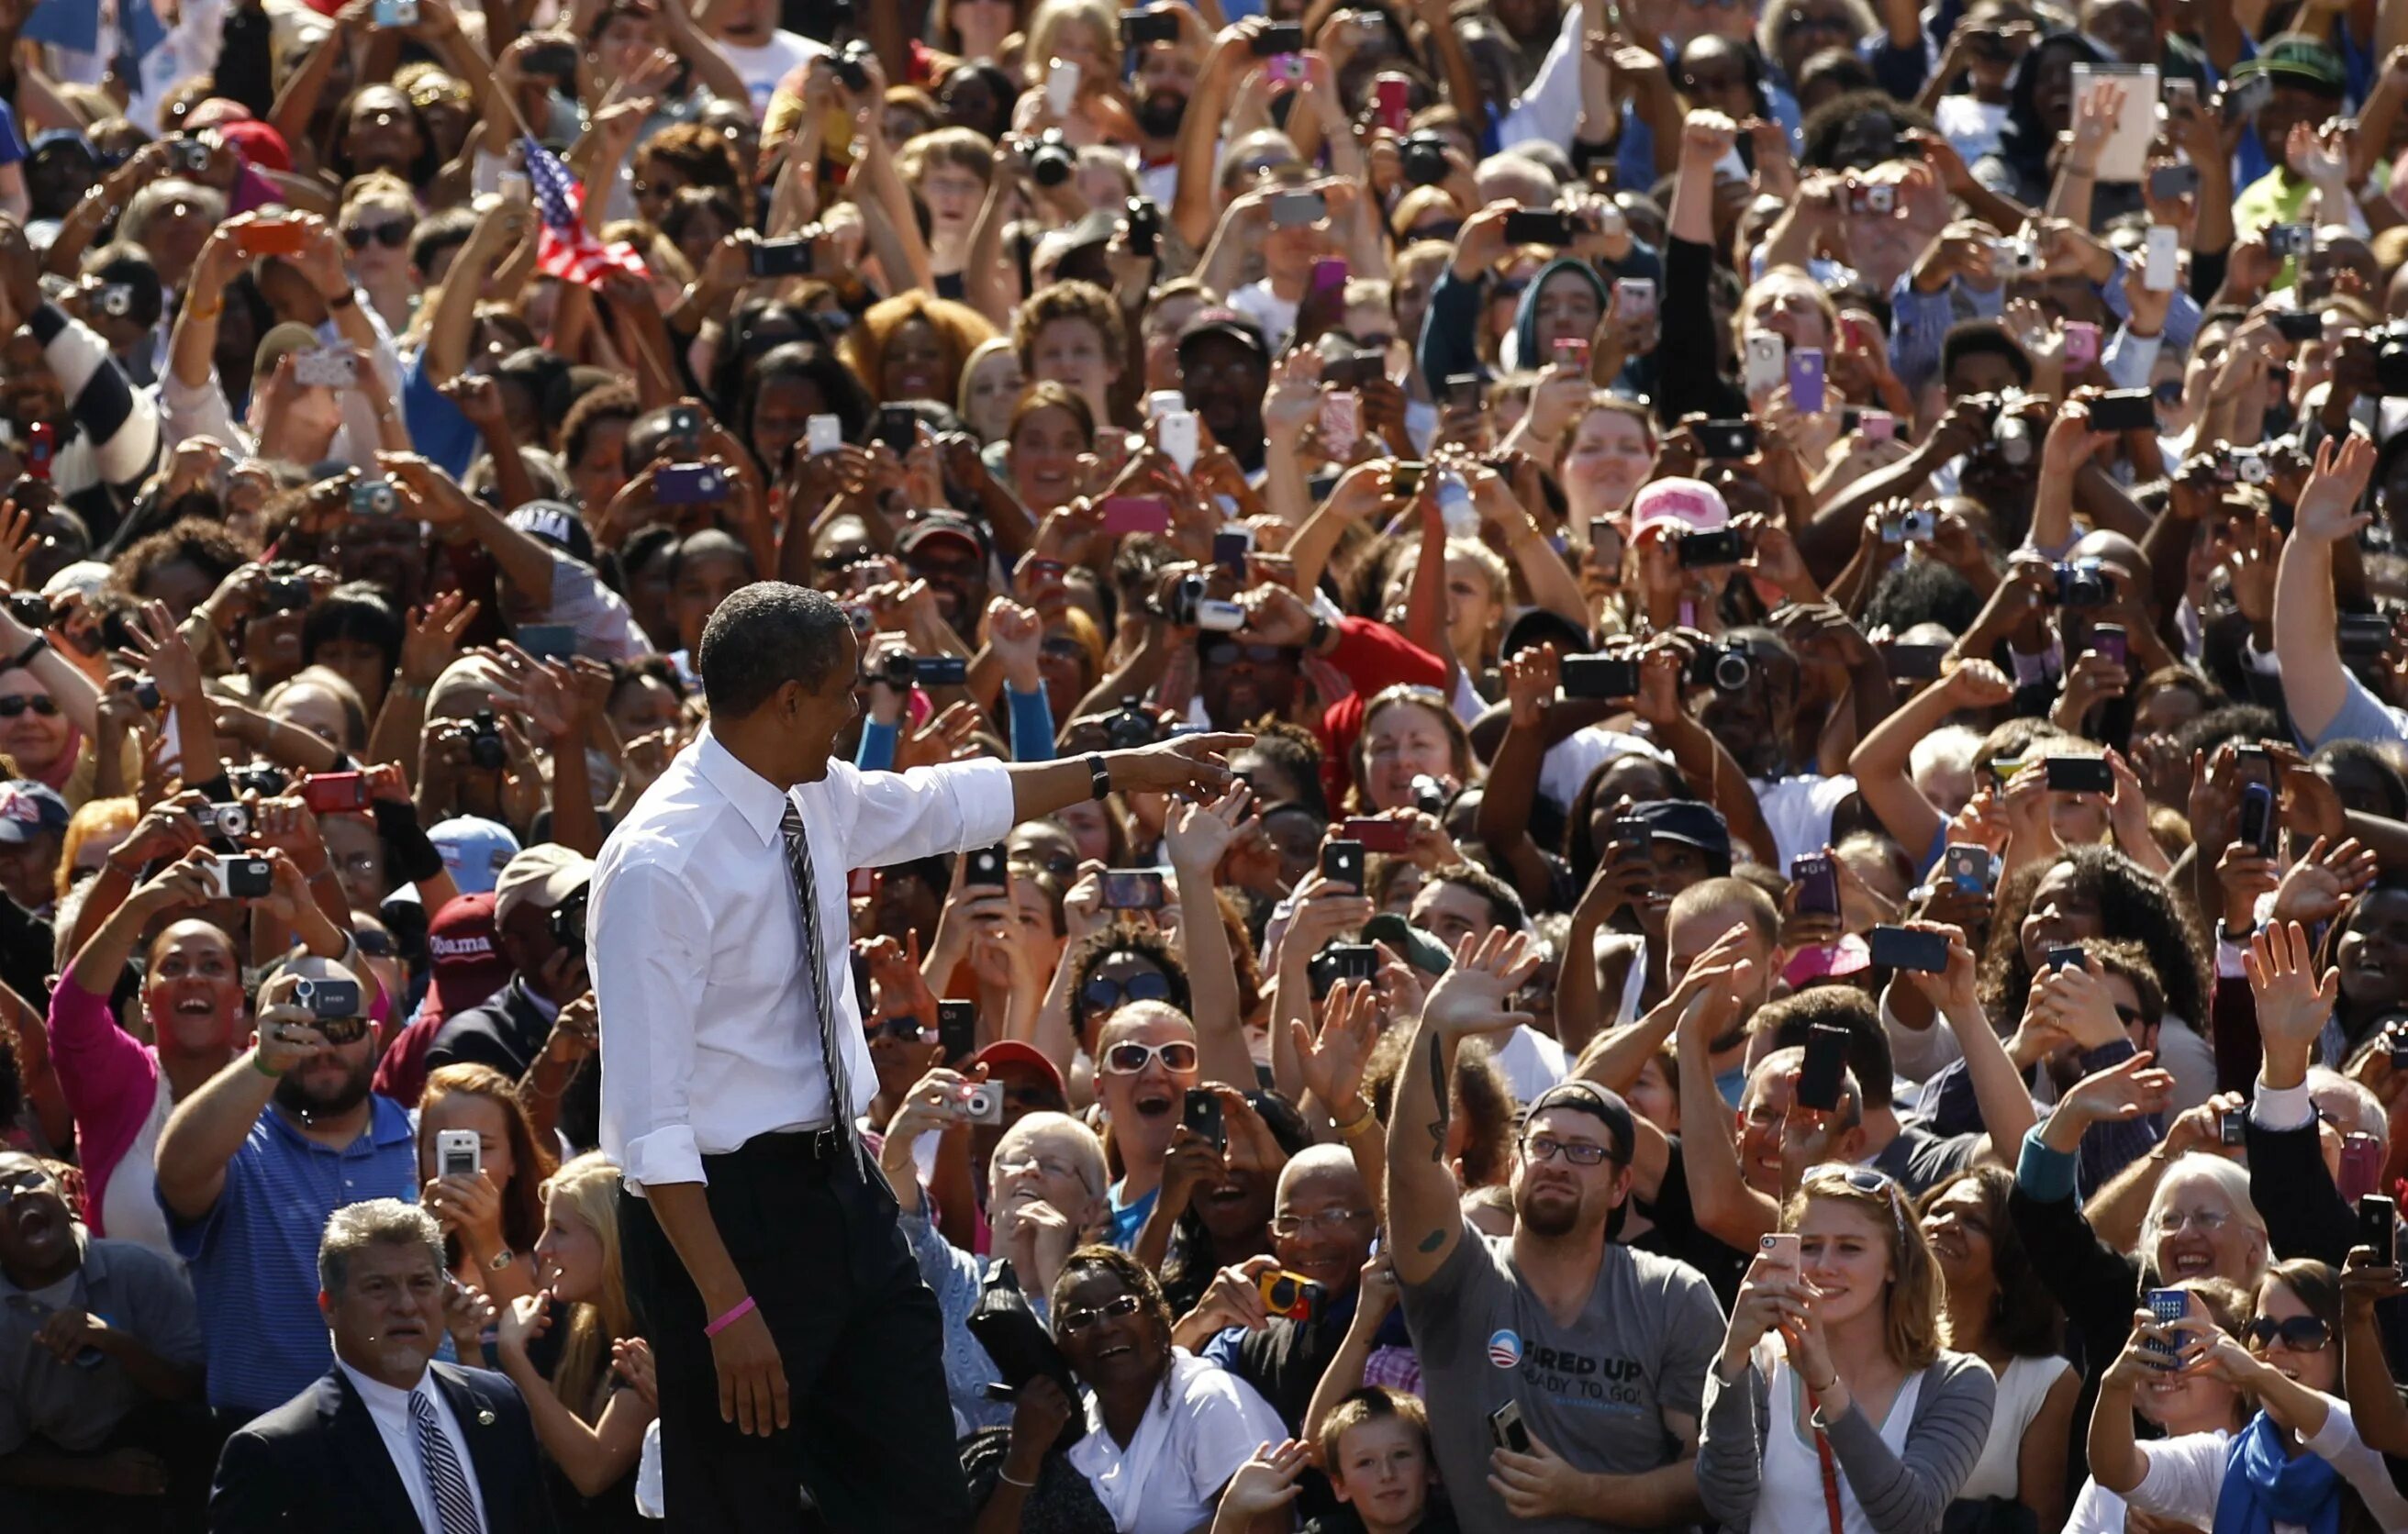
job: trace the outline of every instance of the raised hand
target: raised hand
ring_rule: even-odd
[[[2296,1058],[2303,1070],[2330,1015],[2338,995],[2338,969],[2326,969],[2319,978],[2315,972],[2314,953],[2303,926],[2294,921],[2264,926],[2253,934],[2243,963],[2254,994],[2258,1031],[2271,1055],[2278,1050]]]
[[[2351,432],[2339,438],[2328,437],[2318,446],[2314,468],[2295,508],[2293,533],[2316,542],[2329,544],[2354,536],[2372,519],[2358,509],[2375,461],[2376,450],[2370,439]]]
[[[1532,1022],[1530,1013],[1507,1011],[1507,1000],[1539,969],[1540,960],[1524,935],[1496,927],[1478,939],[1467,938],[1458,948],[1454,968],[1433,986],[1423,1007],[1423,1018],[1440,1033],[1460,1034],[1505,1030]]]
[[[1379,1036],[1380,1001],[1369,982],[1356,981],[1335,984],[1323,1004],[1320,1030],[1317,1036],[1303,1019],[1290,1020],[1292,1039],[1307,1088],[1331,1114],[1350,1119],[1356,1107],[1366,1065]]]

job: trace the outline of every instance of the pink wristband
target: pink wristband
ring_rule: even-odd
[[[714,1337],[738,1320],[753,1312],[756,1308],[754,1299],[749,1296],[706,1325],[705,1331],[706,1337]]]

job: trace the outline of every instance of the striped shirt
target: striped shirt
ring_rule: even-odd
[[[256,1414],[284,1403],[325,1374],[333,1358],[326,1324],[318,1308],[317,1253],[326,1220],[340,1207],[381,1197],[415,1200],[417,1166],[408,1111],[390,1098],[371,1096],[372,1115],[368,1132],[338,1151],[304,1138],[271,1103],[227,1167],[224,1188],[209,1212],[193,1222],[167,1211],[177,1251],[187,1261],[208,1343],[208,1404]]]

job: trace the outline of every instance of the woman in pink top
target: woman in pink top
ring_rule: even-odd
[[[82,946],[53,995],[47,1023],[52,1066],[71,1110],[88,1190],[86,1214],[93,1234],[133,1240],[173,1254],[153,1187],[155,1141],[175,1103],[222,1069],[247,1040],[251,1025],[237,952],[223,927],[195,917],[171,921],[148,939],[141,1000],[153,1044],[144,1045],[118,1026],[108,1001],[132,953],[161,915],[210,903],[207,851],[195,848],[199,827],[176,809],[155,809],[112,857],[127,867],[181,845],[193,849],[134,890]],[[291,859],[279,856],[277,890],[252,906],[270,921],[290,920],[293,900],[308,900],[307,883]]]

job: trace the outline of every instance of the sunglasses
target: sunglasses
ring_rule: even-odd
[[[414,227],[410,221],[397,220],[372,225],[352,225],[344,227],[340,233],[345,244],[354,251],[365,250],[372,241],[390,250],[400,250],[408,244]]]
[[[1218,641],[1202,647],[1201,655],[1204,664],[1224,667],[1236,664],[1241,659],[1258,665],[1275,664],[1291,652],[1284,647],[1264,644]]]
[[[1860,1165],[1839,1163],[1822,1163],[1809,1168],[1801,1180],[1801,1185],[1826,1175],[1840,1179],[1856,1192],[1883,1198],[1889,1208],[1902,1243],[1905,1238],[1904,1200],[1894,1179],[1880,1170]]]
[[[1081,989],[1080,997],[1083,1006],[1092,1011],[1108,1011],[1128,1002],[1168,999],[1171,993],[1168,978],[1157,972],[1146,971],[1132,975],[1121,981],[1100,976],[1091,978]]]
[[[29,708],[39,717],[55,717],[59,712],[59,707],[55,700],[47,695],[0,695],[0,719],[14,719],[25,713]]]
[[[1142,1297],[1133,1294],[1125,1294],[1106,1302],[1099,1307],[1067,1310],[1056,1318],[1056,1336],[1068,1337],[1082,1331],[1107,1318],[1124,1317],[1136,1313],[1143,1304]]]
[[[1177,1041],[1157,1046],[1130,1041],[1114,1044],[1105,1052],[1103,1065],[1105,1070],[1111,1074],[1133,1075],[1141,1073],[1153,1060],[1159,1059],[1166,1069],[1176,1073],[1195,1070],[1198,1063],[1198,1048],[1191,1042]]]
[[[345,1046],[357,1042],[366,1037],[370,1025],[366,1017],[319,1018],[312,1025],[322,1037],[331,1045]]]
[[[2265,1317],[2253,1318],[2244,1334],[2257,1347],[2265,1348],[2278,1340],[2286,1347],[2296,1352],[2314,1352],[2323,1350],[2330,1340],[2330,1330],[2325,1320],[2313,1316],[2293,1316],[2278,1321]]]

